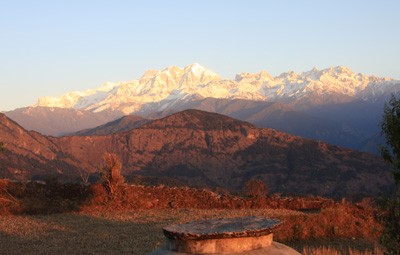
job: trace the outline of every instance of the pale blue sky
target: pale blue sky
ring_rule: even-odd
[[[98,87],[104,82],[138,79],[146,69],[160,69],[171,65],[184,66],[194,62],[199,63],[225,78],[233,78],[238,72],[257,72],[265,70],[274,75],[290,70],[298,72],[306,71],[314,67],[321,69],[342,64],[357,72],[400,79],[400,0],[360,1],[354,0],[322,1],[304,0],[292,1],[242,0],[204,0],[200,1],[178,0],[152,0],[134,1],[112,0],[106,1],[64,0],[0,0],[0,112],[35,103],[39,96],[60,96],[66,92]]]

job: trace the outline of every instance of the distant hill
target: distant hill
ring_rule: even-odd
[[[50,107],[28,107],[24,108],[20,108],[13,111],[3,113],[8,117],[19,123],[20,125],[29,130],[33,130],[46,135],[59,136],[98,126],[113,120],[122,116],[121,112],[109,112],[105,111],[100,113],[96,113],[88,111],[64,108]]]
[[[140,116],[128,115],[118,119],[96,127],[91,129],[82,130],[72,134],[73,135],[83,136],[100,135],[107,135],[122,132],[128,131],[138,127],[149,122],[150,120],[142,117]]]

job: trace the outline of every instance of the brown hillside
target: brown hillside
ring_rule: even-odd
[[[3,178],[9,178],[23,180],[29,179],[38,175],[42,176],[48,174],[64,174],[64,176],[68,176],[73,173],[75,168],[64,161],[65,156],[63,154],[59,149],[57,144],[53,143],[50,138],[33,131],[27,131],[13,121],[2,114],[0,114],[0,141],[4,142],[5,149],[4,153],[0,153],[0,176]]]
[[[48,162],[57,163],[58,171],[65,174],[69,171],[73,173],[79,170],[94,172],[98,169],[104,152],[109,151],[117,153],[123,161],[123,171],[124,175],[137,174],[151,176],[176,178],[195,186],[204,186],[221,187],[237,191],[241,190],[245,181],[251,178],[259,178],[264,180],[273,192],[322,195],[334,197],[365,195],[375,195],[391,186],[391,176],[388,166],[380,159],[369,154],[349,150],[319,142],[300,138],[270,129],[259,129],[246,122],[239,121],[222,115],[195,110],[187,110],[149,123],[128,132],[105,136],[95,136],[48,138],[40,136],[45,147],[54,149],[55,158],[49,158]],[[8,145],[16,140],[26,141],[27,137],[22,130],[20,139],[5,140]],[[26,142],[26,150],[34,151],[31,144]],[[14,154],[22,155],[17,151],[7,145]],[[27,172],[25,176],[29,179],[31,175]],[[9,160],[3,156],[2,160]]]

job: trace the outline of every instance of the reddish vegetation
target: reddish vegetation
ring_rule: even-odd
[[[83,210],[93,208],[102,207],[103,209],[108,207],[113,208],[118,208],[123,210],[140,209],[159,209],[163,208],[180,209],[188,208],[205,209],[250,209],[271,208],[278,209],[280,208],[298,210],[318,210],[323,208],[332,207],[335,203],[333,200],[319,197],[305,198],[300,197],[296,198],[282,198],[277,196],[267,197],[246,198],[230,195],[221,195],[206,189],[196,189],[185,187],[174,187],[160,186],[156,187],[140,186],[122,186],[117,197],[111,199],[108,195],[105,188],[99,184],[95,184],[91,186],[92,198]]]
[[[178,209],[252,209],[275,208],[298,210],[308,211],[297,215],[289,215],[283,216],[284,224],[280,225],[280,230],[276,231],[278,240],[299,240],[319,238],[352,238],[375,239],[379,233],[380,227],[375,217],[377,212],[372,205],[364,200],[363,203],[353,204],[345,201],[337,202],[333,200],[319,197],[281,197],[276,195],[268,197],[245,198],[231,195],[222,195],[206,190],[195,189],[186,187],[174,188],[163,186],[153,187],[124,185],[120,185],[118,190],[112,196],[102,184],[87,186],[75,184],[62,184],[55,182],[50,182],[46,184],[32,182],[28,183],[18,183],[2,180],[0,184],[0,203],[1,213],[12,213],[16,214],[23,213],[55,213],[73,211],[95,212],[104,211],[126,211],[142,209],[159,209],[163,208]]]
[[[174,187],[160,186],[154,187],[126,184],[119,186],[117,191],[112,196],[102,184],[94,184],[89,186],[69,183],[60,183],[56,181],[50,181],[46,183],[30,182],[25,183],[17,182],[2,179],[0,183],[0,195],[2,199],[2,209],[9,208],[11,213],[48,213],[61,212],[75,210],[90,210],[98,208],[101,210],[114,209],[124,210],[147,209],[161,209],[165,208],[176,209],[192,208],[193,209],[260,209],[264,208],[312,211],[336,207],[339,203],[331,199],[319,197],[282,197],[278,195],[274,195],[267,197],[243,197],[226,194],[219,194],[207,189],[197,189],[186,187]],[[34,206],[37,210],[31,210]],[[347,205],[353,205],[348,202]]]
[[[302,216],[289,216],[284,219],[286,224],[282,224],[276,232],[277,239],[282,240],[296,240],[349,238],[354,239],[367,239],[373,242],[376,241],[379,235],[381,227],[376,218],[376,211],[370,208],[364,208],[350,204],[336,204],[335,206],[323,209],[318,213],[301,215]]]

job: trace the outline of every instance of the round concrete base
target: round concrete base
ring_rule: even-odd
[[[213,253],[213,255],[302,255],[293,249],[283,244],[276,242],[271,242],[273,243],[269,246],[259,249],[237,253]],[[165,248],[161,248],[159,249],[151,252],[146,255],[192,255],[194,254],[186,253],[180,253],[171,251]]]

